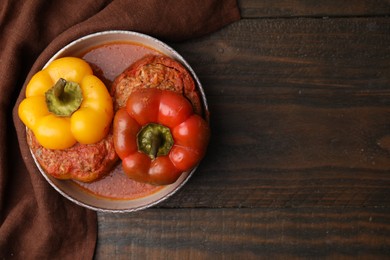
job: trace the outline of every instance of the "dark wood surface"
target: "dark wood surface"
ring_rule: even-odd
[[[240,0],[242,19],[208,36],[186,42],[171,44],[191,65],[199,77],[206,91],[211,112],[212,140],[205,158],[193,177],[178,193],[156,207],[136,213],[122,214],[98,213],[99,231],[95,259],[229,259],[360,258],[389,259],[390,252],[390,1],[357,0],[353,1],[269,0]]]

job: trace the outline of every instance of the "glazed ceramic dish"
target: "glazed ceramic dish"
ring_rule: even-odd
[[[189,171],[182,174],[176,182],[172,184],[164,186],[151,194],[145,196],[129,199],[114,199],[96,195],[87,191],[73,181],[69,180],[62,180],[56,179],[46,173],[38,163],[33,153],[31,153],[40,172],[53,188],[69,200],[79,205],[96,211],[111,212],[130,212],[145,209],[153,206],[161,202],[171,196],[184,185],[195,171],[196,167]],[[150,36],[144,34],[128,31],[105,31],[85,36],[72,42],[57,52],[47,63],[45,67],[54,60],[66,56],[81,56],[88,51],[99,46],[116,42],[125,42],[133,44],[139,44],[157,51],[162,54],[166,55],[180,62],[191,73],[199,91],[204,110],[207,114],[208,110],[206,98],[200,82],[190,65],[173,49],[164,43]]]

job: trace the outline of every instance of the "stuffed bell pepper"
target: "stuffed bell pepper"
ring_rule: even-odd
[[[198,164],[205,154],[210,135],[210,130],[207,122],[200,116],[194,113],[191,103],[181,94],[168,90],[162,90],[155,88],[143,88],[135,91],[129,96],[125,107],[118,110],[114,118],[114,145],[118,155],[122,160],[123,169],[129,178],[142,182],[158,185],[165,185],[175,182],[183,172],[190,170]]]
[[[113,108],[113,102],[108,90],[102,81],[94,75],[90,65],[82,59],[73,57],[64,57],[53,61],[45,68],[34,75],[26,86],[26,97],[20,104],[18,110],[20,119],[27,127],[28,142],[37,159],[46,172],[57,178],[64,179],[74,179],[82,181],[92,181],[107,173],[115,161],[117,157],[113,148],[112,137],[109,133],[114,113]]]

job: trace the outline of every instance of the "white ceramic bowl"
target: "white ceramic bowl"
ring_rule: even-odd
[[[58,180],[45,173],[45,171],[41,168],[34,155],[32,154],[39,170],[52,187],[69,200],[79,205],[96,211],[111,212],[133,212],[151,207],[161,202],[171,196],[183,186],[195,171],[196,167],[188,172],[183,173],[175,183],[165,186],[157,192],[147,196],[135,199],[124,200],[112,199],[96,196],[84,190],[70,181]],[[85,36],[74,41],[64,47],[60,50],[47,62],[46,66],[55,59],[66,56],[79,56],[92,48],[115,42],[124,42],[137,43],[156,50],[182,63],[192,75],[195,81],[203,103],[203,107],[207,115],[208,109],[206,98],[200,82],[190,65],[173,49],[164,43],[148,35],[130,31],[104,31]]]

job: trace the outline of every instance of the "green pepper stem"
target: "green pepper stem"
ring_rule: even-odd
[[[152,159],[155,159],[157,157],[158,151],[161,145],[162,141],[162,139],[160,133],[157,131],[153,131],[151,139],[151,155]]]
[[[66,85],[67,81],[65,79],[61,78],[55,83],[55,85],[53,87],[53,93],[55,97],[61,100],[64,95],[64,89]]]
[[[73,114],[80,106],[82,102],[83,98],[82,92],[81,88],[79,84],[75,82],[68,81],[62,78],[60,78],[55,84],[52,88],[51,88],[45,93],[46,103],[49,111],[53,113],[58,116],[69,116]]]
[[[137,140],[138,150],[146,154],[153,160],[159,156],[163,156],[168,154],[174,143],[172,135],[169,128],[160,124],[151,123],[146,125],[141,129],[137,135]]]

